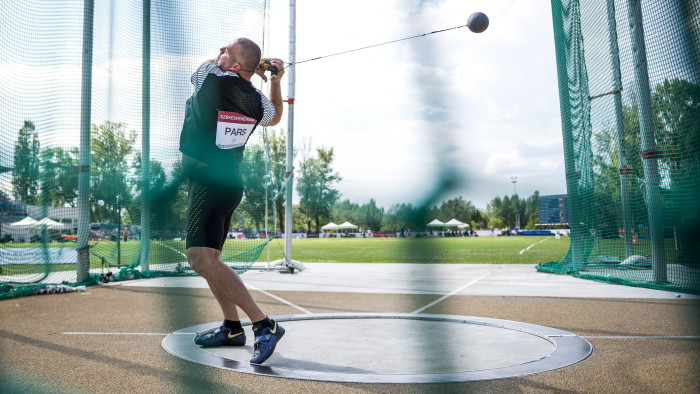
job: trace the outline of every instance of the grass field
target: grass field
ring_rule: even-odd
[[[359,238],[297,239],[292,241],[292,251],[293,259],[303,262],[372,263],[425,263],[458,264],[491,263],[496,264],[534,264],[540,262],[559,261],[566,253],[569,246],[569,237],[563,237],[558,240],[550,236],[523,236],[521,237],[501,237],[407,238]],[[270,260],[282,259],[283,254],[284,240],[273,240],[270,246]],[[267,249],[261,255],[258,261],[267,261]]]
[[[535,264],[539,262],[559,261],[566,253],[569,246],[569,237],[556,238],[549,236],[529,236],[525,237],[439,238],[351,238],[295,239],[292,243],[292,259],[303,262],[364,263],[422,263],[445,264],[476,264],[480,263],[503,264]],[[101,268],[104,260],[105,267],[127,266],[139,262],[140,245],[138,241],[119,244],[119,253],[115,242],[101,241],[91,245],[90,260],[91,268]],[[150,265],[184,262],[185,241],[153,241],[150,250]],[[19,261],[2,261],[3,275],[38,274],[46,271],[41,253],[34,253],[35,264],[24,264]],[[261,246],[262,240],[228,240],[224,247],[223,256],[231,256]],[[283,259],[284,239],[274,239],[269,246],[269,261]],[[50,271],[75,271],[75,264],[50,264]],[[24,248],[40,248],[41,244],[6,244],[1,247]],[[75,243],[54,243],[47,246],[54,248],[75,248]],[[266,262],[268,258],[268,249],[264,248],[256,262]],[[236,261],[245,261],[252,257],[246,257]]]

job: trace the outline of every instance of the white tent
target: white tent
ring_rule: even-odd
[[[330,231],[331,230],[335,230],[339,229],[339,226],[333,222],[331,222],[326,225],[321,227],[322,230]]]
[[[432,227],[442,227],[446,224],[437,219],[436,219],[427,224],[427,226]]]
[[[465,223],[464,223],[453,218],[449,221],[443,224],[447,227],[458,227],[465,226]]]
[[[23,219],[17,222],[11,223],[10,225],[14,227],[19,227],[23,228],[36,227],[39,222],[29,216],[28,216]]]
[[[358,227],[358,226],[347,221],[338,226],[338,229],[354,229]]]
[[[40,227],[45,226],[46,226],[46,228],[50,230],[55,230],[62,229],[66,226],[64,224],[57,222],[47,217],[43,219],[42,219],[35,224]]]

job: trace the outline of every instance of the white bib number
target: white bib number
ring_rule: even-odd
[[[241,114],[233,112],[219,111],[218,116],[216,136],[216,146],[221,149],[230,149],[239,147],[245,145],[256,123],[256,120]]]

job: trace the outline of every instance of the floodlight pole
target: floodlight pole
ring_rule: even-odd
[[[520,230],[520,218],[518,209],[517,204],[518,200],[517,199],[517,192],[516,190],[517,176],[513,176],[515,177],[511,177],[511,182],[513,183],[514,191],[514,195],[516,199],[515,202],[516,223],[516,227]]]

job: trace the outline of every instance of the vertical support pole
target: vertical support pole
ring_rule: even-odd
[[[563,146],[564,150],[569,215],[571,244],[568,255],[573,266],[583,264],[583,260],[586,232],[581,216],[581,202],[579,189],[580,173],[576,167],[576,158],[574,146],[571,97],[567,88],[562,88],[569,86],[569,73],[573,72],[570,68],[575,69],[582,60],[577,58],[569,59],[570,54],[575,54],[579,52],[566,46],[568,42],[575,46],[575,42],[569,40],[565,31],[564,14],[561,3],[552,1],[552,6],[555,41],[555,51],[558,74],[558,82],[560,93],[560,102],[562,125]],[[579,24],[574,26],[568,26],[569,29],[581,28]],[[578,9],[576,13],[570,11],[576,18],[579,14]]]
[[[652,108],[643,25],[641,0],[629,0],[630,16],[630,24],[632,35],[633,60],[635,71],[635,78],[637,103],[640,127],[641,150],[646,190],[646,197],[653,268],[653,280],[657,283],[663,283],[667,281],[666,263],[664,245],[663,222],[660,189],[660,177],[658,167],[658,159],[662,156],[656,147]]]
[[[107,120],[113,121],[114,84],[114,80],[113,76],[114,72],[114,64],[115,20],[116,11],[115,10],[116,5],[115,4],[116,0],[109,0],[109,15],[108,38],[108,69],[107,92]]]
[[[688,61],[688,65],[695,84],[700,84],[700,30],[697,26],[697,22],[700,17],[700,8],[695,0],[681,0],[676,2],[678,9],[678,13],[682,15],[683,25],[682,33],[683,55]]]
[[[90,210],[89,205],[90,179],[90,134],[91,112],[91,90],[92,68],[93,34],[94,0],[84,0],[83,36],[82,74],[81,93],[81,113],[79,163],[78,210],[79,215],[77,241],[76,249],[78,253],[78,260],[76,269],[77,277],[77,282],[83,282],[89,278],[89,251],[88,247]]]
[[[293,175],[294,171],[293,164],[293,135],[294,113],[295,79],[295,67],[293,66],[288,69],[288,128],[287,132],[286,163],[286,175],[287,180],[286,185],[285,234],[285,262],[287,266],[292,266],[292,242],[293,226],[292,209],[293,187]],[[295,0],[290,0],[289,5],[289,62],[294,64],[296,56],[295,49],[296,45],[295,8]]]
[[[118,224],[116,233],[117,237],[116,242],[117,240],[117,266],[121,268],[121,238],[122,234],[121,223],[121,206],[118,196],[117,198],[118,218],[117,220]]]
[[[269,151],[269,147],[266,129],[263,129],[263,143],[265,151],[265,215],[264,224],[266,244],[267,254],[267,268],[270,269],[270,248],[269,219],[269,197],[270,175],[269,164],[270,158]]]
[[[144,0],[143,5],[142,70],[142,164],[142,177],[141,181],[142,187],[141,212],[141,239],[140,258],[141,270],[145,271],[149,270],[150,237],[150,124],[150,62],[151,49],[150,40],[151,32],[150,28],[151,24],[151,0]]]
[[[517,193],[516,186],[517,180],[517,176],[513,177],[511,177],[514,189],[514,202],[516,219],[516,226],[519,232],[521,229],[520,218],[518,206],[519,199]]]
[[[618,42],[614,0],[607,0],[607,12],[610,48],[613,76],[614,107],[619,159],[619,171],[622,211],[623,215],[623,235],[625,250],[625,257],[629,257],[633,254],[633,236],[632,231],[634,224],[633,213],[630,200],[630,180],[631,170],[628,164],[622,112],[622,100],[621,96],[622,88]]]

